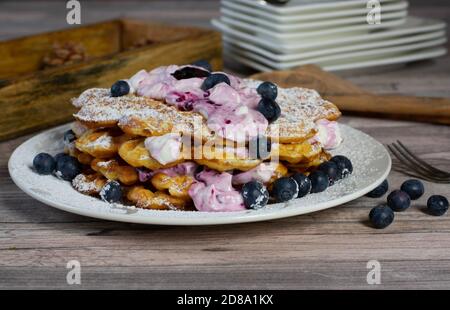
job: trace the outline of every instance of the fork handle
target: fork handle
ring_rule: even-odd
[[[416,97],[410,96],[388,95],[382,95],[360,94],[355,95],[337,94],[326,94],[324,97],[337,105],[341,110],[363,115],[381,115],[385,117],[398,118],[419,121],[423,121],[450,125],[450,99],[446,98]]]

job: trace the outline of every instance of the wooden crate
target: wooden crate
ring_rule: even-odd
[[[171,26],[124,19],[119,19],[81,27],[31,36],[0,43],[0,110],[2,115],[0,125],[0,141],[71,120],[74,110],[70,103],[70,99],[77,96],[87,88],[98,87],[110,87],[116,80],[130,77],[139,70],[144,69],[148,70],[161,65],[190,63],[200,59],[209,60],[216,71],[222,68],[222,51],[220,34],[214,31],[190,27]],[[51,52],[55,43],[63,44],[69,42],[82,44],[86,52],[87,60],[73,64],[68,64],[53,68],[42,69],[44,57]],[[142,47],[134,47],[142,38],[146,38],[148,44]]]

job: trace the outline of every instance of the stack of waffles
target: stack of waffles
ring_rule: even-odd
[[[279,111],[270,116],[264,106],[264,99],[259,88],[261,81],[243,79],[220,72],[211,72],[207,66],[193,65],[180,66],[172,65],[148,71],[142,70],[129,79],[116,82],[111,89],[94,88],[87,90],[71,101],[77,109],[72,129],[76,138],[66,145],[67,152],[78,159],[83,166],[83,172],[72,181],[74,188],[84,194],[101,197],[101,192],[112,182],[119,183],[123,191],[122,203],[148,209],[172,210],[233,211],[245,209],[239,189],[247,182],[257,180],[269,188],[276,179],[298,172],[307,174],[321,163],[329,159],[328,149],[336,147],[341,139],[336,121],[341,114],[336,106],[320,97],[315,90],[300,88],[276,88],[276,107]]]

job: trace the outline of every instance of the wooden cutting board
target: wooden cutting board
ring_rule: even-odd
[[[275,82],[282,87],[302,87],[316,89],[322,97],[332,102],[338,106],[340,110],[355,115],[369,116],[391,118],[445,124],[450,125],[450,98],[438,98],[392,95],[377,95],[364,90],[357,86],[333,74],[324,71],[318,67],[313,65],[306,65],[287,71],[277,71],[254,74],[250,78]]]

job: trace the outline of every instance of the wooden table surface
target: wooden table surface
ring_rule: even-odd
[[[84,288],[251,289],[319,289],[326,288],[391,289],[410,288],[439,289],[450,288],[450,216],[432,217],[423,212],[428,195],[442,194],[450,198],[450,185],[426,183],[426,194],[407,211],[396,215],[395,222],[385,230],[375,230],[367,225],[369,210],[384,199],[361,198],[333,209],[307,215],[266,222],[225,226],[189,227],[148,226],[104,221],[63,212],[40,203],[24,194],[11,181],[7,168],[8,159],[13,150],[32,135],[0,143],[0,289],[25,288]],[[450,97],[450,56],[433,61],[427,61],[401,66],[338,73],[359,85],[375,92]],[[401,140],[424,158],[444,169],[450,170],[450,127],[401,121],[344,116],[342,122],[364,131],[383,143]],[[122,15],[208,26],[208,19],[218,15],[218,1],[167,1],[88,3],[82,2],[84,23]],[[0,2],[0,39],[64,27],[65,19],[65,1]],[[450,6],[444,1],[412,1],[411,14],[449,19]],[[69,286],[66,282],[66,263],[72,259],[81,262],[81,285]],[[381,265],[381,285],[368,285],[366,279],[368,270],[366,266],[369,260],[378,260]],[[407,177],[399,172],[393,171],[388,178],[392,188],[398,188]],[[230,67],[242,74],[251,73],[228,62]]]

